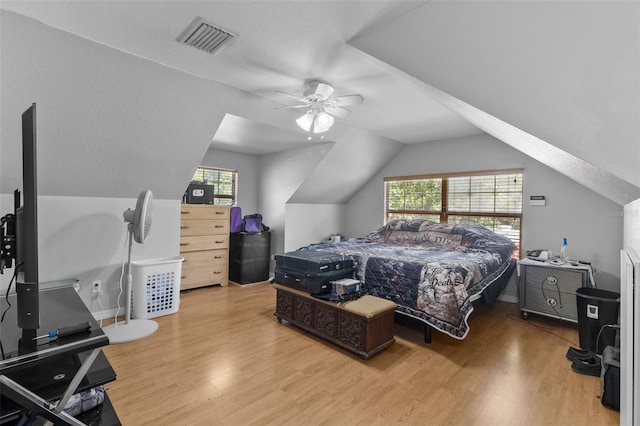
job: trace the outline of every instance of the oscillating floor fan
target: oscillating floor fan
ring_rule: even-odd
[[[132,289],[131,255],[133,240],[141,244],[145,243],[151,227],[153,212],[153,196],[151,190],[145,190],[139,194],[137,201],[135,210],[128,209],[123,213],[124,221],[127,222],[128,236],[128,253],[127,272],[125,296],[126,302],[126,307],[125,320],[114,323],[103,328],[105,333],[109,337],[110,343],[123,343],[133,341],[147,336],[153,333],[157,330],[158,326],[155,321],[144,319],[131,319]]]

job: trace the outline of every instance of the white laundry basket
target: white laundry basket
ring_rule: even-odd
[[[164,258],[137,261],[132,261],[132,283],[131,287],[132,295],[131,318],[146,319],[177,312],[179,307],[181,267],[184,259],[180,257]]]

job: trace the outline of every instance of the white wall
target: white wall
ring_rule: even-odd
[[[259,203],[258,207],[263,216],[263,221],[271,228],[271,250],[273,254],[285,252],[285,207],[290,198],[331,148],[331,143],[312,147],[308,147],[260,157],[260,177],[258,185]]]
[[[303,204],[287,203],[285,210],[285,232],[284,251],[290,251],[295,250],[303,246],[314,243],[318,243],[329,238],[333,234],[337,234],[342,233],[345,228],[345,210],[346,206],[343,204]]]
[[[348,203],[346,209],[346,235],[351,236],[363,236],[383,225],[383,177],[508,168],[524,168],[524,195],[522,243],[524,251],[537,248],[559,249],[563,237],[567,237],[572,258],[593,261],[598,271],[596,281],[601,288],[619,291],[619,251],[622,246],[622,207],[546,167],[488,135],[478,135],[462,138],[407,146]],[[528,200],[530,195],[546,195],[548,204],[543,207],[530,207]],[[517,297],[517,289],[513,280],[503,294],[511,299]]]
[[[121,266],[128,249],[125,244],[127,236],[127,227],[122,215],[125,210],[136,206],[136,199],[38,196],[38,230],[39,280],[43,282],[77,279],[80,283],[79,295],[96,317],[103,317],[103,312],[111,312],[117,305]],[[180,202],[176,200],[153,200],[154,212],[152,226],[147,240],[144,244],[132,243],[132,261],[140,260],[178,257],[179,253]],[[95,280],[101,280],[105,293],[100,297],[101,307],[96,296],[92,294],[91,283]],[[4,295],[14,269],[7,269],[1,277],[1,290]],[[3,210],[12,205],[13,196],[2,195]],[[11,292],[16,292],[14,283]],[[125,303],[122,298],[121,305]]]
[[[233,169],[238,171],[237,205],[241,207],[243,215],[245,214],[260,213],[258,207],[259,157],[245,154],[241,154],[219,150],[209,149],[200,164],[202,166]]]

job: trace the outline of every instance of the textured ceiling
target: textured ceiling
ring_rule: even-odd
[[[353,108],[350,116],[340,120],[341,124],[369,131],[380,136],[405,143],[416,143],[479,133],[478,129],[368,61],[360,51],[348,45],[349,40],[401,15],[408,13],[425,2],[397,1],[276,1],[166,1],[160,2],[138,1],[69,1],[61,2],[39,1],[3,1],[0,7],[31,17],[48,25],[184,72],[221,83],[271,100],[283,105],[294,105],[296,101],[275,91],[301,94],[305,79],[322,78],[335,86],[335,95],[358,93],[364,95],[365,103]],[[307,135],[275,128],[268,123],[253,123],[238,116],[224,120],[212,143],[213,148],[258,155],[298,147]],[[198,16],[237,35],[235,42],[215,56],[177,42],[176,38]],[[273,114],[291,114],[291,110],[281,110]]]

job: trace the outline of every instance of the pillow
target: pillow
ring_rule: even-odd
[[[411,243],[450,247],[457,247],[461,245],[462,239],[462,235],[445,233],[432,231],[420,231],[416,232],[406,231],[388,231],[386,239],[387,242],[403,243]]]

